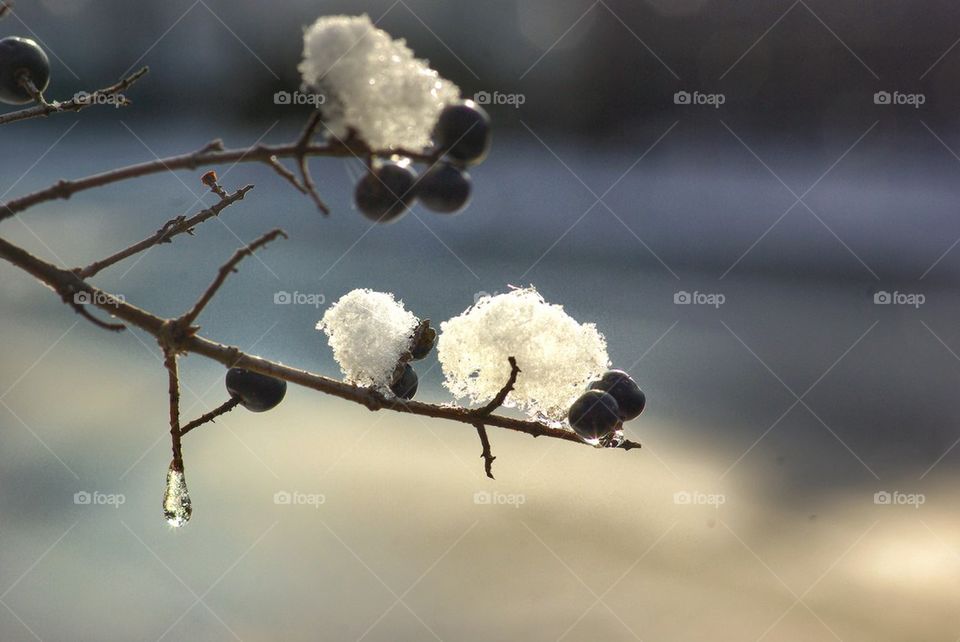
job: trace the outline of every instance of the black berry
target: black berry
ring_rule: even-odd
[[[645,395],[629,374],[621,370],[610,370],[603,374],[600,379],[591,383],[588,389],[604,391],[614,397],[618,404],[620,412],[620,417],[624,422],[635,418],[641,414],[645,407],[646,400]]]
[[[472,101],[468,100],[461,103],[446,106],[441,112],[434,133],[434,141],[439,149],[453,159],[465,164],[473,164],[481,162],[487,154],[490,144],[490,120],[485,110]]]
[[[416,181],[416,174],[407,166],[392,162],[386,162],[365,175],[357,184],[355,192],[355,203],[363,215],[372,221],[385,223],[396,220],[408,210],[415,197],[413,187]]]
[[[417,182],[416,191],[417,196],[424,206],[431,210],[442,213],[451,213],[464,209],[469,199],[471,191],[471,181],[468,173],[449,163],[442,162],[437,164],[425,173]]]
[[[23,104],[31,102],[33,98],[20,84],[19,80],[22,75],[27,75],[37,89],[42,92],[49,85],[50,67],[48,56],[33,39],[18,37],[7,37],[0,40],[0,101],[10,104]]]
[[[241,404],[247,409],[253,412],[263,412],[274,408],[283,400],[287,387],[286,381],[251,371],[239,368],[229,368],[226,377],[226,388],[231,397],[239,399]]]
[[[581,395],[572,405],[568,414],[568,419],[571,426],[580,437],[586,440],[599,440],[612,434],[620,423],[620,412],[616,399],[609,394],[598,390],[589,390]]]
[[[390,387],[391,391],[400,399],[409,400],[415,396],[418,388],[418,378],[413,368],[409,364],[405,364],[402,372]]]
[[[410,351],[413,360],[420,360],[428,356],[435,346],[437,341],[437,335],[436,330],[429,326],[429,320],[424,320],[417,329],[415,333]]]

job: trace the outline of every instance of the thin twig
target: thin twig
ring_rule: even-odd
[[[79,92],[69,101],[49,103],[44,102],[25,109],[0,115],[0,125],[38,117],[46,117],[53,113],[64,112],[76,112],[97,104],[106,104],[105,98],[112,97],[127,89],[148,72],[148,67],[143,67],[112,85],[90,92]],[[130,101],[124,97],[119,102],[111,101],[117,107],[130,105]]]
[[[491,448],[485,425],[482,423],[477,423],[475,426],[482,445],[482,451],[481,456],[484,460],[485,473],[489,479],[496,479],[492,473],[492,465],[496,457],[492,455]]]
[[[0,205],[0,221],[41,203],[59,199],[68,199],[79,192],[135,178],[168,171],[191,170],[204,166],[245,162],[268,162],[269,157],[284,158],[293,158],[302,153],[307,156],[338,157],[351,157],[365,155],[388,157],[392,155],[402,155],[419,162],[433,162],[434,154],[397,149],[372,152],[362,142],[351,138],[343,141],[335,141],[322,145],[310,145],[300,150],[295,143],[280,145],[258,145],[250,148],[232,149],[223,149],[221,140],[214,141],[194,152],[146,162],[112,170],[75,180],[62,180],[48,187]]]
[[[514,388],[518,375],[521,371],[514,357],[511,356],[507,358],[511,368],[510,374],[506,383],[489,403],[482,407],[474,411],[477,418],[481,419],[491,414],[504,403],[507,396]]]
[[[280,176],[292,185],[296,190],[305,195],[308,195],[308,190],[299,180],[293,172],[286,167],[273,155],[263,161],[276,172]]]
[[[238,249],[231,258],[220,268],[216,277],[207,289],[188,312],[178,319],[178,323],[184,328],[191,326],[201,312],[223,284],[228,276],[244,258],[251,255],[257,250],[279,237],[288,238],[282,229],[274,229],[243,248]]]
[[[195,227],[209,219],[219,215],[226,208],[243,198],[255,186],[247,185],[224,197],[215,205],[201,211],[189,218],[179,216],[169,220],[158,230],[152,235],[104,259],[93,262],[85,267],[76,269],[77,274],[82,278],[90,278],[104,269],[153,246],[164,243],[169,243],[173,237],[183,233],[192,234]]]
[[[180,395],[177,357],[176,352],[165,345],[161,345],[164,352],[164,364],[168,374],[168,386],[171,442],[174,466],[181,470],[183,469],[183,463],[181,439],[182,434],[179,422],[179,403]]]
[[[180,436],[184,435],[196,428],[207,423],[213,422],[218,417],[230,411],[242,402],[239,397],[233,397],[216,408],[196,419],[183,426],[180,430]]]
[[[385,396],[372,389],[356,386],[307,371],[246,354],[237,348],[212,341],[195,333],[183,337],[178,347],[180,352],[197,354],[218,362],[228,367],[239,367],[273,377],[362,405],[371,410],[385,410],[447,420],[474,426],[477,422],[476,410],[453,406],[428,404],[411,400],[403,402]],[[97,306],[107,310],[116,317],[157,337],[169,331],[168,325],[172,320],[162,318],[124,301],[118,301],[115,308],[105,302],[110,295],[80,279],[73,271],[60,268],[44,261],[0,237],[0,257],[25,271],[61,294],[68,291],[88,292]],[[521,432],[535,437],[544,436],[580,444],[584,443],[573,431],[551,426],[541,422],[492,414],[482,418],[485,425]],[[627,440],[618,447],[624,450],[639,448],[641,444]]]
[[[329,215],[330,211],[328,207],[322,200],[316,190],[316,187],[309,170],[308,165],[308,158],[306,152],[319,124],[322,122],[322,115],[319,110],[315,110],[311,115],[301,135],[296,144],[298,152],[296,156],[297,163],[301,174],[302,182],[310,196],[319,210],[325,215]]]

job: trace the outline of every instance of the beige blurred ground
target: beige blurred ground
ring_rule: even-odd
[[[960,529],[947,478],[921,507],[875,505],[870,493],[837,494],[801,511],[763,501],[764,478],[747,458],[719,482],[738,452],[704,452],[682,439],[683,427],[636,424],[645,448],[629,453],[602,451],[492,430],[497,481],[484,479],[475,432],[465,426],[369,411],[294,388],[283,405],[269,414],[234,413],[188,437],[186,454],[195,515],[188,527],[172,532],[160,517],[160,495],[168,457],[163,370],[135,337],[105,338],[86,324],[76,326],[49,353],[44,350],[76,320],[64,310],[31,325],[5,323],[0,328],[4,349],[0,388],[13,387],[0,404],[0,601],[0,640],[89,640],[274,640],[785,640],[954,640],[960,632],[957,601]],[[212,406],[223,396],[217,368],[190,356],[184,363],[189,414],[205,410],[193,393]],[[122,507],[74,505],[77,490],[124,494]],[[677,504],[675,492],[723,494],[722,506]],[[323,495],[323,505],[276,505],[275,492]],[[514,504],[478,505],[474,495],[487,492]]]

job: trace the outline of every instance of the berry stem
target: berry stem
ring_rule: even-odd
[[[216,408],[183,426],[180,430],[180,435],[183,436],[199,426],[212,422],[218,417],[232,410],[241,403],[240,397],[233,397]]]

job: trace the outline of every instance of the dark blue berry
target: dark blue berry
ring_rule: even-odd
[[[416,330],[410,351],[413,360],[420,360],[428,356],[435,346],[437,341],[437,335],[436,330],[429,326],[429,320],[424,320]]]
[[[396,220],[408,210],[415,197],[413,188],[416,181],[416,174],[407,166],[392,162],[386,162],[365,175],[357,184],[355,192],[355,203],[363,215],[372,221],[385,223]]]
[[[39,91],[44,91],[49,84],[50,68],[49,60],[45,52],[31,39],[19,37],[7,37],[0,40],[0,101],[10,104],[23,104],[31,102],[34,98],[19,84],[20,77],[25,74]]]
[[[440,162],[430,169],[418,180],[416,188],[416,195],[425,207],[431,210],[442,213],[451,213],[456,212],[464,208],[469,200],[471,189],[471,182],[469,174],[450,163]]]
[[[274,408],[283,400],[287,387],[286,381],[244,369],[238,368],[229,368],[226,377],[226,388],[231,397],[239,399],[241,404],[247,409],[253,412],[263,412]]]
[[[399,398],[405,400],[411,400],[415,395],[418,388],[418,378],[413,368],[408,363],[405,364],[402,372],[390,387],[391,391]]]
[[[607,393],[597,390],[589,390],[581,395],[572,405],[568,414],[568,419],[571,426],[580,437],[586,440],[599,440],[612,434],[620,423],[620,412],[616,399]]]
[[[473,164],[481,162],[487,154],[490,144],[490,120],[485,110],[470,99],[461,103],[446,106],[441,112],[434,133],[434,142],[441,151],[460,163]]]
[[[621,370],[610,370],[603,374],[600,379],[591,383],[588,388],[606,392],[615,398],[620,410],[620,417],[624,422],[635,418],[641,414],[645,407],[646,400],[645,395],[629,374]]]

